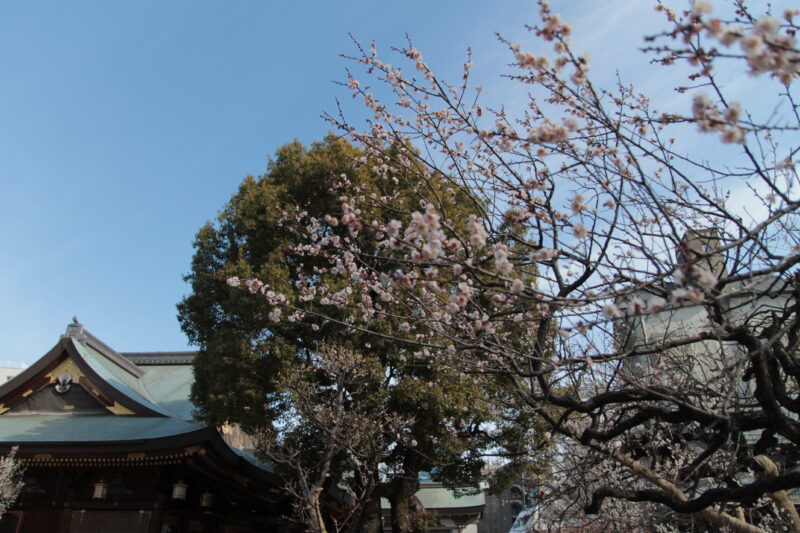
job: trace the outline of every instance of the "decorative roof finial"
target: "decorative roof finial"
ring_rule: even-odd
[[[67,326],[65,334],[61,337],[70,337],[79,341],[83,341],[87,338],[84,332],[84,327],[78,320],[76,316],[74,316],[71,323]]]

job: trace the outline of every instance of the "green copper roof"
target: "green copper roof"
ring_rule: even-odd
[[[128,397],[154,411],[168,417],[173,415],[146,397],[138,378],[131,375],[121,368],[110,362],[96,351],[80,342],[74,342],[75,346],[77,347],[83,358],[101,378]]]
[[[194,405],[190,401],[191,386],[193,382],[192,353],[137,353],[126,355],[120,354],[85,330],[81,324],[74,320],[56,346],[32,365],[6,384],[0,384],[0,393],[11,400],[10,407],[0,412],[0,443],[4,446],[21,444],[40,450],[57,449],[85,444],[92,447],[119,446],[129,449],[180,446],[190,443],[207,443],[229,462],[257,476],[274,474],[274,468],[255,457],[227,444],[213,428],[193,420]],[[64,379],[75,378],[70,372],[81,372],[81,379],[69,383],[66,390],[59,390],[48,373],[63,363],[67,365]],[[65,398],[70,386],[80,388],[93,396],[72,396],[71,403],[55,402],[52,398]],[[93,410],[84,405],[89,399],[99,405]],[[118,409],[118,403],[136,414],[117,414],[130,412]],[[105,409],[109,396],[115,407]],[[55,409],[63,404],[63,412]],[[89,380],[89,385],[82,381],[84,377]],[[47,375],[50,383],[42,380]]]
[[[443,487],[428,487],[422,486],[416,494],[416,496],[425,509],[443,509],[454,508],[475,507],[485,505],[485,497],[483,492],[473,495],[468,495],[456,497],[452,491]]]
[[[235,447],[231,447],[231,450],[248,462],[252,464],[257,467],[272,473],[275,473],[274,465],[268,463],[261,460],[255,456]]]
[[[136,401],[165,416],[177,417],[182,420],[191,421],[195,407],[191,402],[189,396],[194,377],[191,364],[173,365],[136,365],[142,372],[142,376],[135,376],[113,362],[91,347],[79,342],[75,342],[83,357],[101,377],[113,385],[119,390]]]
[[[424,508],[428,510],[435,510],[444,511],[451,509],[477,507],[485,505],[485,496],[483,492],[476,494],[457,497],[452,490],[438,485],[431,485],[423,483],[415,495]],[[386,498],[382,498],[381,501],[382,508],[387,509],[391,506]]]
[[[162,366],[156,365],[151,366],[138,364],[138,366],[146,371],[140,379],[141,385],[149,398],[174,416],[187,421],[191,421],[196,408],[190,399],[191,386],[194,380],[192,364]]]
[[[30,416],[0,416],[0,441],[13,444],[54,442],[75,443],[82,443],[106,441],[136,441],[160,438],[188,433],[202,429],[204,426],[171,418],[127,416],[87,416],[34,415]]]

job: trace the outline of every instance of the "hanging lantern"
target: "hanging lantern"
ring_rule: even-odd
[[[97,500],[105,500],[108,492],[108,484],[102,479],[98,482],[93,484],[93,488],[92,499]]]
[[[207,492],[202,493],[200,501],[200,507],[205,508],[209,508],[213,504],[213,500],[214,496],[211,492],[205,491]]]
[[[171,498],[174,500],[178,500],[185,501],[186,499],[188,485],[179,480],[178,482],[172,485],[172,491]]]

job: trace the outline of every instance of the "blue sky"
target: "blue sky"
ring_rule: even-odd
[[[34,361],[54,344],[74,314],[94,333],[120,351],[177,350],[190,348],[177,323],[175,305],[188,290],[181,277],[190,269],[193,235],[204,222],[213,218],[247,174],[260,174],[277,147],[296,138],[306,143],[320,138],[330,129],[319,114],[334,110],[336,96],[357,111],[346,91],[331,82],[344,79],[347,63],[337,54],[354,50],[348,31],[365,44],[374,39],[382,50],[405,43],[406,31],[434,69],[457,81],[467,45],[474,47],[475,74],[487,88],[488,102],[520,102],[523,95],[498,78],[511,58],[493,35],[499,31],[513,41],[532,42],[522,25],[535,22],[536,4],[530,1],[500,0],[372,2],[353,0],[332,2],[248,1],[142,1],[0,2],[0,289],[0,360]],[[648,74],[647,59],[629,50],[657,20],[648,1],[555,0],[552,4],[585,35],[582,44],[593,53],[593,72],[611,80],[616,68],[657,90],[660,84]]]

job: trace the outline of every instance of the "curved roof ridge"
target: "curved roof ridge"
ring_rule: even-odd
[[[72,339],[72,343],[85,363],[102,379],[119,392],[136,403],[150,410],[167,417],[174,418],[175,415],[158,404],[151,398],[145,397],[146,391],[141,393],[126,383],[109,368],[96,358],[83,343]],[[137,376],[135,380],[138,386],[142,387],[142,383]]]
[[[74,317],[73,323],[69,324],[62,338],[70,338],[81,344],[88,346],[92,348],[107,359],[137,378],[141,377],[145,371],[137,366],[90,332]]]

